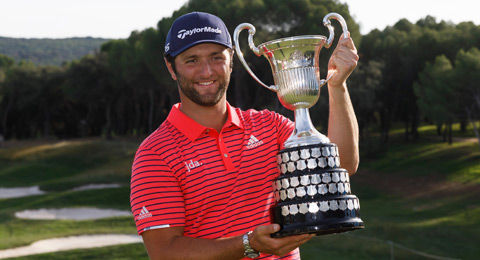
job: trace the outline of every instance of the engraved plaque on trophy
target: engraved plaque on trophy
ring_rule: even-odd
[[[295,128],[292,134],[284,144],[284,149],[280,150],[277,156],[278,165],[281,173],[273,184],[274,193],[277,204],[272,208],[273,222],[281,225],[281,230],[271,236],[278,237],[308,233],[323,234],[338,233],[364,228],[363,222],[359,216],[360,205],[357,197],[351,193],[349,173],[340,167],[338,147],[325,136],[316,130],[311,121],[308,109],[318,101],[320,93],[320,87],[327,83],[331,76],[325,80],[320,78],[319,55],[322,48],[330,48],[334,38],[334,30],[329,19],[333,18],[339,21],[343,29],[344,37],[348,37],[348,31],[346,23],[341,15],[334,13],[330,13],[322,20],[329,31],[329,37],[318,35],[307,35],[284,38],[270,41],[255,47],[253,37],[256,31],[254,26],[248,23],[241,23],[234,31],[235,50],[242,64],[253,78],[264,87],[276,92],[281,104],[288,109],[294,111],[295,119]],[[246,28],[249,33],[248,41],[250,49],[258,56],[262,55],[267,58],[272,69],[275,85],[268,86],[258,79],[248,66],[239,47],[239,33]]]

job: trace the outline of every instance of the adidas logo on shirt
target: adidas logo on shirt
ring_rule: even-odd
[[[145,206],[143,206],[141,211],[138,217],[137,216],[137,220],[139,220],[147,218],[152,217],[152,215]]]
[[[247,149],[250,149],[258,146],[263,144],[263,141],[259,140],[253,135],[251,135],[247,144]]]

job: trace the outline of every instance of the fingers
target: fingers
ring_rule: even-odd
[[[257,231],[262,235],[269,235],[276,232],[280,230],[280,225],[278,224],[272,224],[270,225],[265,225],[257,227],[256,230]]]
[[[289,236],[280,238],[272,238],[270,235],[280,230],[280,226],[277,224],[271,224],[257,227],[251,235],[250,240],[251,247],[260,252],[281,256],[282,256],[290,252],[311,239],[315,235],[306,234],[293,236]]]
[[[333,70],[337,72],[332,78],[329,82],[329,86],[332,85],[340,85],[344,83],[348,77],[356,67],[359,59],[356,48],[351,37],[343,38],[343,33],[330,59],[328,67],[329,71]]]
[[[341,39],[337,45],[337,46],[333,53],[331,58],[331,62],[335,65],[335,59],[338,61],[348,62],[353,61],[357,62],[359,58],[357,52],[357,50],[351,38],[347,38],[345,39]]]
[[[359,58],[356,52],[352,52],[347,50],[339,50],[336,54],[332,55],[332,56],[330,60],[330,64],[329,69],[333,69],[338,71],[341,73],[345,71],[349,75],[351,71],[353,71],[357,65]]]
[[[341,35],[339,39],[339,43],[337,45],[337,49],[338,47],[339,46],[345,44],[347,47],[356,51],[356,48],[352,38],[350,36],[350,32],[347,32],[347,36],[348,35],[345,39],[343,32]]]
[[[273,240],[277,240],[280,246],[276,248],[273,254],[280,256],[282,256],[288,253],[302,245],[310,240],[315,235],[307,234],[303,234],[301,235],[289,236],[285,237],[272,239]]]

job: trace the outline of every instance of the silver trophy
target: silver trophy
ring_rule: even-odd
[[[334,13],[330,13],[324,17],[323,21],[329,32],[329,37],[318,35],[308,35],[283,38],[263,43],[256,48],[252,39],[256,31],[255,27],[248,23],[239,24],[234,32],[234,44],[239,59],[250,75],[261,85],[276,92],[281,104],[288,109],[294,111],[295,119],[295,128],[292,134],[284,144],[284,148],[278,152],[278,164],[281,174],[273,184],[274,193],[277,204],[272,209],[273,221],[281,225],[282,229],[271,236],[276,237],[308,233],[324,234],[337,233],[364,228],[363,222],[359,217],[360,204],[357,197],[351,194],[348,172],[340,167],[338,147],[330,141],[327,137],[316,130],[311,121],[308,109],[318,101],[320,93],[320,87],[326,84],[333,75],[326,79],[320,79],[319,57],[321,49],[330,47],[334,39],[334,30],[329,19],[337,19],[342,26],[344,37],[348,37],[348,31],[346,23],[341,15]],[[239,33],[246,28],[249,33],[248,41],[250,49],[258,56],[262,55],[267,58],[272,69],[275,85],[267,85],[257,78],[245,61],[239,45]]]

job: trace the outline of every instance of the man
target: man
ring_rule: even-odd
[[[308,234],[281,238],[271,238],[270,234],[280,230],[279,224],[271,223],[270,209],[275,203],[271,183],[279,175],[275,156],[294,128],[293,122],[275,112],[250,110],[244,111],[230,106],[226,99],[226,92],[232,70],[233,51],[230,34],[221,19],[211,14],[196,12],[187,14],[174,21],[167,37],[165,48],[166,65],[173,79],[177,82],[181,103],[174,105],[166,121],[139,146],[132,168],[131,193],[131,204],[138,231],[142,235],[146,248],[151,259],[226,259],[255,258],[260,254],[260,259],[300,259],[298,248],[313,236]],[[329,68],[338,71],[329,82],[330,103],[329,138],[339,146],[342,166],[352,173],[356,171],[358,163],[358,135],[357,124],[346,86],[346,80],[355,67],[358,59],[353,41],[349,38],[341,40],[330,61]]]

